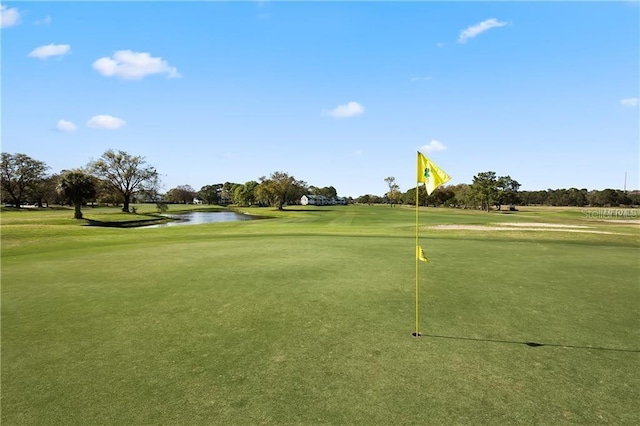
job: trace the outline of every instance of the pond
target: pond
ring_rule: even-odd
[[[178,214],[167,214],[163,215],[177,220],[161,224],[146,226],[144,228],[152,228],[174,226],[193,225],[223,222],[231,222],[251,220],[256,218],[251,216],[229,211],[207,212],[201,212],[196,211]]]

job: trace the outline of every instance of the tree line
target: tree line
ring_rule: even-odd
[[[328,198],[337,198],[337,191],[334,186],[324,187],[308,186],[306,182],[297,180],[293,177],[283,172],[274,172],[268,178],[264,176],[259,178],[259,181],[249,181],[243,184],[228,182],[203,186],[198,192],[189,185],[180,185],[175,188],[169,189],[164,196],[165,202],[187,204],[196,200],[208,204],[217,204],[222,205],[235,204],[243,206],[257,205],[262,206],[268,206],[273,205],[281,207],[285,204],[296,204],[303,195],[322,195]]]
[[[51,204],[69,204],[75,207],[74,218],[82,219],[81,206],[88,202],[109,205],[122,205],[122,212],[131,212],[130,203],[155,203],[159,211],[165,211],[167,203],[192,203],[196,201],[208,204],[225,204],[274,206],[281,210],[287,204],[298,204],[303,195],[308,194],[337,197],[337,190],[333,187],[314,187],[284,172],[278,171],[243,184],[227,182],[203,186],[198,192],[189,185],[180,185],[161,194],[159,174],[155,168],[147,163],[144,157],[132,155],[124,151],[109,149],[97,160],[90,162],[84,167],[52,174],[46,174],[50,167],[43,162],[21,153],[16,154],[2,153],[0,164],[0,187],[2,202],[19,208],[25,204],[33,204],[42,207]]]
[[[471,184],[446,185],[437,188],[431,195],[427,195],[426,191],[423,186],[418,187],[418,197],[420,206],[441,206],[468,209],[479,209],[487,211],[493,208],[501,210],[505,205],[512,209],[519,205],[564,206],[591,206],[596,207],[619,206],[640,206],[640,191],[625,191],[614,189],[592,190],[572,188],[566,189],[552,189],[533,191],[519,191],[521,184],[509,176],[498,176],[492,171],[478,173]],[[415,206],[416,200],[416,186],[402,193],[393,176],[384,179],[388,186],[388,191],[382,196],[369,194],[360,196],[355,199],[356,203],[378,204],[406,204]]]
[[[148,165],[143,157],[131,155],[123,151],[108,150],[97,160],[91,162],[84,167],[70,170],[64,170],[59,173],[47,174],[49,167],[42,161],[34,159],[25,154],[2,153],[0,163],[0,185],[2,201],[18,208],[25,203],[31,203],[40,207],[50,204],[72,204],[75,208],[75,218],[82,218],[81,205],[88,201],[94,201],[98,199],[105,204],[113,203],[122,204],[122,212],[130,212],[130,203],[135,202],[138,194],[156,194],[160,184],[159,175],[153,166]]]
[[[106,150],[99,159],[88,163],[85,167],[48,174],[49,166],[24,154],[2,153],[0,165],[0,187],[2,202],[18,207],[24,204],[34,204],[40,207],[51,204],[69,204],[75,207],[74,218],[82,218],[81,206],[88,202],[107,205],[122,205],[122,212],[130,212],[131,203],[155,203],[159,211],[165,211],[167,203],[193,203],[274,206],[281,210],[286,204],[298,204],[304,194],[322,195],[328,198],[337,198],[337,190],[333,187],[315,187],[280,171],[241,184],[229,182],[206,185],[197,191],[189,185],[180,185],[161,194],[159,175],[155,168],[147,163],[144,157],[132,155],[123,150]],[[488,210],[494,208],[500,211],[505,205],[514,210],[516,205],[585,206],[624,206],[640,205],[640,191],[628,192],[614,189],[592,190],[572,188],[535,191],[519,191],[520,184],[509,176],[498,176],[492,171],[478,173],[471,184],[459,184],[438,187],[431,195],[427,195],[424,186],[417,187],[418,197],[420,206],[441,206]],[[386,177],[385,181],[390,189],[382,196],[367,194],[348,201],[369,204],[384,203],[392,205],[401,204],[416,205],[416,186],[403,193],[393,177]]]

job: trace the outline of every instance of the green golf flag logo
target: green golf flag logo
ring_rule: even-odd
[[[422,153],[418,152],[418,170],[417,183],[424,183],[428,194],[429,195],[439,186],[449,181],[451,177],[432,162],[425,156]],[[424,170],[422,174],[420,174],[420,170]]]

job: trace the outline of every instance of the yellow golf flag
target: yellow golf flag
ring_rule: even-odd
[[[452,178],[437,166],[430,160],[420,152],[418,152],[418,158],[417,181],[419,183],[424,183],[428,195],[430,195],[436,188],[450,180]]]
[[[421,261],[423,261],[428,263],[429,261],[429,260],[426,256],[421,246],[416,246],[416,258]]]

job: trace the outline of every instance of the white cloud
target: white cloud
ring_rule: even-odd
[[[125,125],[126,123],[125,121],[119,118],[108,115],[96,115],[87,122],[87,126],[91,128],[102,129],[117,129]]]
[[[323,110],[322,114],[331,116],[335,118],[346,118],[356,116],[364,113],[364,107],[357,102],[352,101],[347,103],[348,104],[340,105],[332,110],[327,112]]]
[[[432,79],[432,77],[430,76],[427,76],[423,77],[413,77],[409,80],[414,81],[427,81]]]
[[[92,64],[93,68],[101,74],[108,77],[115,76],[124,79],[141,79],[148,75],[157,74],[167,74],[169,78],[176,78],[181,76],[175,67],[171,67],[166,61],[159,57],[152,57],[150,53],[142,52],[134,52],[130,50],[122,50],[114,53],[113,57],[101,57]]]
[[[0,5],[0,28],[5,28],[9,27],[14,26],[20,23],[20,13],[17,8],[8,8],[4,5]]]
[[[54,45],[56,44],[50,44],[35,48],[28,56],[41,59],[46,59],[52,56],[64,56],[70,52],[70,45],[66,44]]]
[[[62,132],[72,132],[76,130],[77,126],[73,123],[69,121],[63,120],[59,120],[56,126],[56,129]]]
[[[52,18],[50,16],[46,16],[46,17],[40,20],[37,20],[32,23],[35,25],[47,25],[51,23],[52,22]]]
[[[432,139],[430,143],[420,148],[420,151],[422,151],[428,154],[432,152],[443,151],[447,149],[446,146],[439,141]]]
[[[507,25],[507,22],[500,21],[494,18],[491,18],[469,27],[462,31],[458,39],[458,43],[465,43],[469,39],[473,38],[486,31],[492,28],[501,27]]]
[[[639,102],[639,99],[636,97],[632,98],[623,99],[621,100],[621,104],[626,107],[630,107],[629,108],[638,106]]]
[[[440,42],[435,44],[438,48],[442,48],[446,45],[444,43]]]

